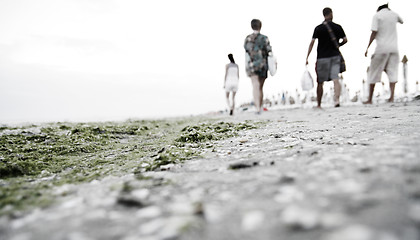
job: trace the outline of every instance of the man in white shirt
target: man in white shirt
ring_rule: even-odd
[[[396,25],[399,21],[402,25],[403,21],[399,15],[389,9],[388,4],[386,4],[379,7],[373,18],[371,30],[372,30],[368,46],[364,55],[367,57],[369,48],[372,42],[376,39],[376,48],[374,54],[372,55],[371,62],[368,73],[368,82],[370,86],[368,100],[363,104],[372,104],[372,99],[374,91],[375,85],[377,82],[381,82],[381,77],[383,70],[387,73],[390,85],[390,95],[389,102],[393,102],[394,96],[395,85],[398,80],[398,73],[399,57]]]

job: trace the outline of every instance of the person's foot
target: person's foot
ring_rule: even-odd
[[[230,114],[232,117],[233,113],[233,110],[230,110]]]
[[[313,108],[316,110],[322,110],[324,109],[320,106],[317,106]]]
[[[393,103],[395,101],[393,100],[395,99],[392,98],[388,99],[389,104],[390,103]]]
[[[340,105],[338,102],[337,105],[336,103],[334,107],[337,107],[335,108],[340,107]]]
[[[364,101],[363,104],[372,104],[372,101]]]

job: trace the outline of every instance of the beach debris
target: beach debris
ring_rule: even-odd
[[[279,182],[282,184],[290,184],[295,182],[296,178],[296,176],[297,174],[293,172],[288,172],[290,173],[287,173],[281,176]]]
[[[117,204],[127,207],[130,207],[141,208],[147,205],[141,201],[143,200],[141,200],[134,196],[129,194],[123,194],[125,195],[120,195],[117,199]]]
[[[205,215],[205,211],[204,206],[202,202],[197,202],[195,203],[194,204],[194,215],[202,217],[206,216]]]
[[[160,170],[163,171],[168,171],[176,165],[172,163],[169,164],[163,165],[160,166]]]
[[[279,134],[278,133],[271,135],[275,138],[282,138],[283,136],[283,134]]]
[[[312,151],[310,155],[312,156],[317,155],[320,153],[317,151],[313,151],[313,153]]]
[[[372,167],[368,166],[363,166],[359,168],[359,172],[364,173],[369,173],[373,171]]]
[[[245,122],[239,123],[235,123],[225,122],[221,121],[216,123],[203,123],[196,125],[188,126],[181,130],[182,133],[181,136],[176,139],[177,142],[190,143],[196,143],[203,142],[211,140],[220,140],[226,137],[231,137],[237,135],[240,130],[252,129],[256,128],[256,126],[249,124]]]
[[[255,161],[251,162],[246,161],[242,161],[240,162],[233,163],[229,165],[228,169],[235,170],[247,168],[252,168],[250,167],[256,166],[260,163]]]
[[[234,163],[230,164],[228,168],[232,170],[242,169],[244,168],[248,168],[252,167],[252,165],[248,163],[240,162],[236,163]]]

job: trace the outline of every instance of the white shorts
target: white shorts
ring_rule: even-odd
[[[371,84],[377,83],[382,81],[381,80],[382,72],[385,72],[388,76],[390,84],[391,83],[395,83],[399,80],[398,79],[399,54],[397,53],[386,53],[382,54],[373,54],[372,56],[370,65],[368,73],[368,83]]]
[[[225,87],[225,91],[228,92],[237,92],[238,90],[238,84],[232,84],[226,83]]]
[[[238,88],[239,79],[236,76],[232,77],[228,76],[226,79],[225,86],[225,91],[228,92],[234,91],[232,92],[237,92]]]

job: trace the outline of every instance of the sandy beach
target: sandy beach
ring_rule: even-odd
[[[420,240],[420,101],[403,103],[345,106],[340,108],[270,110],[260,115],[249,112],[228,116],[208,117],[227,122],[255,122],[260,128],[241,130],[237,136],[213,142],[200,156],[182,163],[162,165],[153,171],[110,176],[80,184],[66,184],[53,188],[57,200],[52,205],[13,216],[0,216],[0,239],[20,240],[39,239],[81,240],[96,239],[152,240],[165,239],[210,239],[365,240]]]

